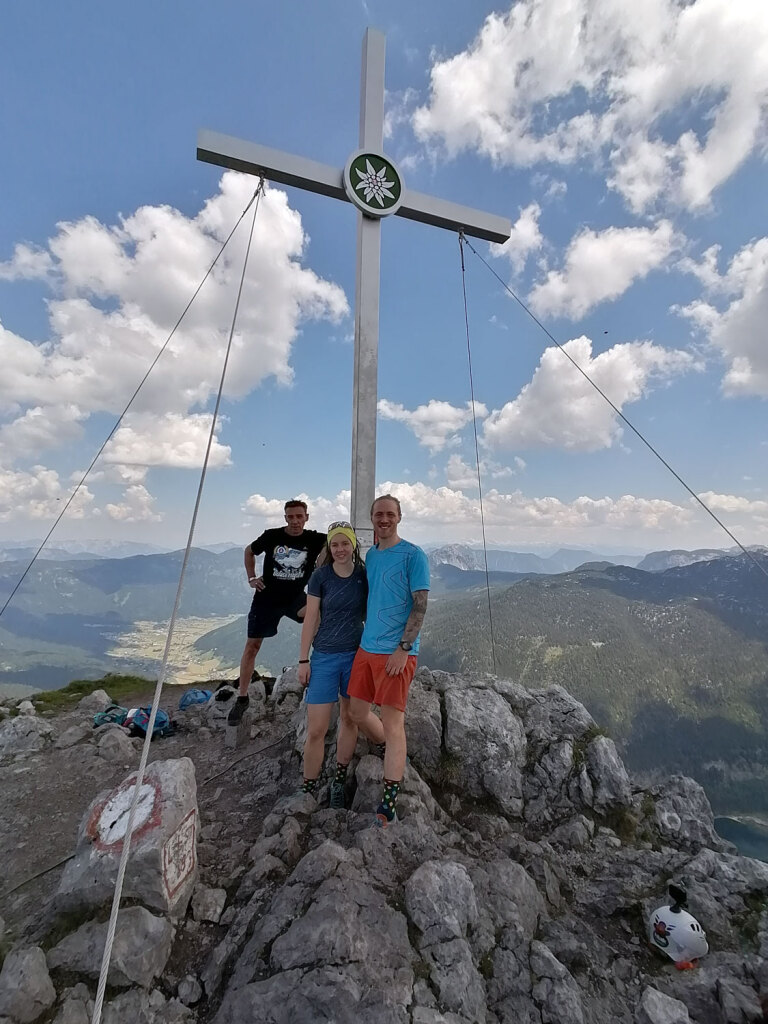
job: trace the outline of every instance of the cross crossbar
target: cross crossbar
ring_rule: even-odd
[[[198,134],[197,158],[201,161],[251,174],[260,175],[273,182],[291,186],[348,202],[343,180],[343,170],[334,167],[248,141],[202,129]],[[502,243],[509,239],[511,228],[510,221],[506,218],[476,210],[439,198],[423,194],[406,188],[402,202],[395,215],[455,231],[462,231],[467,235],[488,241]]]

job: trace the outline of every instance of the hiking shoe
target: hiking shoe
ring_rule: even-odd
[[[250,701],[248,695],[244,696],[238,696],[234,705],[230,711],[227,720],[229,725],[238,725],[242,719],[246,710],[248,709]]]
[[[333,781],[330,786],[330,808],[335,809],[345,809],[345,788],[344,783]]]
[[[378,829],[385,829],[397,823],[398,821],[396,812],[391,821],[383,814],[376,812],[372,827]]]

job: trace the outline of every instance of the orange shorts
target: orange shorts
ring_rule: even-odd
[[[389,655],[368,652],[359,648],[353,662],[348,688],[348,696],[358,698],[379,706],[391,706],[405,713],[409,689],[417,664],[417,656],[410,655],[402,672],[394,676],[387,675],[385,668]]]

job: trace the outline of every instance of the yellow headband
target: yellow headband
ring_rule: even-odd
[[[341,534],[348,538],[355,549],[358,545],[356,534],[351,527],[341,526],[336,526],[328,531],[327,538],[327,542],[329,546],[333,537],[337,536]]]

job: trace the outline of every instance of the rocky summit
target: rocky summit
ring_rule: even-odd
[[[102,1019],[107,1023],[311,1024],[745,1024],[766,1019],[760,1001],[768,991],[768,864],[739,856],[715,834],[711,809],[700,786],[683,776],[644,786],[629,775],[615,747],[579,702],[558,686],[537,690],[491,676],[455,675],[421,668],[413,684],[407,717],[410,760],[398,804],[399,822],[385,830],[371,828],[383,762],[361,741],[348,775],[346,811],[327,806],[336,746],[329,733],[324,781],[317,798],[298,792],[305,716],[295,670],[284,672],[268,696],[261,681],[251,685],[251,705],[234,745],[225,718],[235,691],[224,687],[208,703],[175,713],[176,733],[155,741],[134,824],[135,853],[118,922]],[[109,909],[109,893],[124,838],[140,744],[116,724],[91,729],[92,714],[110,698],[103,691],[74,710],[43,718],[33,706],[13,707],[0,725],[0,854],[4,863],[0,1023],[84,1024],[91,1020]],[[689,908],[707,933],[710,952],[691,969],[679,970],[648,943],[648,923],[673,878],[687,887]]]

